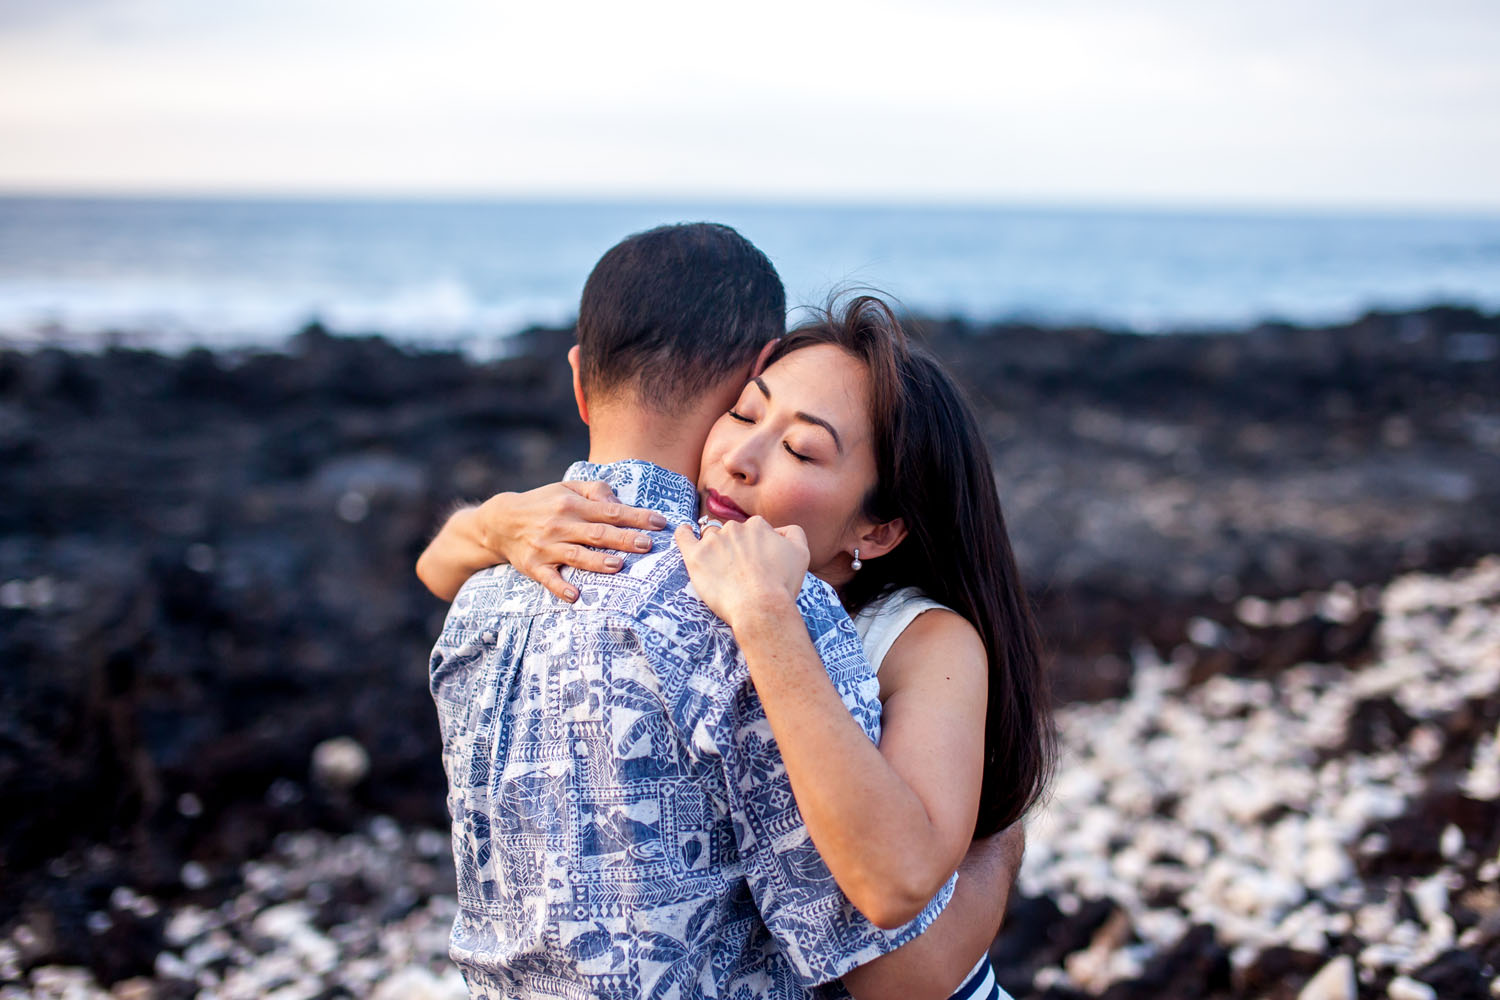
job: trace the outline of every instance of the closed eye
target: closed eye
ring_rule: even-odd
[[[788,443],[784,442],[783,445],[785,450],[799,461],[804,462],[812,462],[812,457],[796,452]]]
[[[730,417],[742,423],[753,423],[752,419],[732,409],[727,412]]]

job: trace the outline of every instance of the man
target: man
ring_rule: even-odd
[[[861,998],[887,992],[902,978],[891,953],[932,925],[953,891],[953,881],[907,926],[887,931],[870,924],[840,893],[803,828],[773,738],[731,634],[694,596],[669,531],[695,519],[698,452],[710,425],[730,406],[785,320],[784,292],[769,260],[730,228],[697,223],[639,233],[607,252],[587,281],[580,308],[577,344],[569,354],[579,412],[590,427],[590,460],[570,468],[567,478],[602,480],[627,505],[658,512],[653,550],[628,554],[617,575],[575,574],[568,603],[506,567],[480,572],[463,585],[432,656],[431,682],[442,725],[460,903],[451,948],[474,997],[800,997],[842,975]],[[876,685],[852,628],[830,587],[808,576],[797,601],[810,634],[844,702],[872,739],[878,736]],[[424,554],[421,574],[429,584],[495,561],[489,555],[452,559],[476,515],[467,511]],[[1016,860],[1014,838],[978,861]],[[973,905],[994,910],[993,891]]]

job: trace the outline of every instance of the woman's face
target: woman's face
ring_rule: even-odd
[[[835,345],[818,345],[789,353],[747,384],[733,408],[714,424],[705,443],[699,486],[702,513],[725,521],[759,515],[776,527],[796,523],[809,539],[810,571],[836,586],[848,579],[850,555],[873,525],[862,513],[862,502],[877,480],[870,421],[868,376],[864,364]],[[862,559],[874,554],[865,549]]]

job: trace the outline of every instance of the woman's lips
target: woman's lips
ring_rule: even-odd
[[[704,505],[710,516],[722,520],[747,521],[749,516],[733,501],[714,490],[710,489],[706,493]]]

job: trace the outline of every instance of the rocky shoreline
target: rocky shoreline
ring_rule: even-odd
[[[1116,701],[1066,707],[1060,714],[1064,758],[1052,800],[1029,827],[1030,845],[1018,902],[996,948],[1018,996],[1349,998],[1481,998],[1493,996],[1500,967],[1500,557],[1447,577],[1404,575],[1379,592],[1371,657],[1357,666],[1302,662],[1271,680],[1220,675],[1196,685],[1188,657],[1165,661],[1142,649],[1128,696]],[[1334,622],[1356,613],[1344,591],[1322,594],[1313,614]],[[1247,601],[1239,618],[1259,619],[1259,607]]]
[[[1063,707],[1059,714],[1064,762],[1053,798],[1030,823],[1028,855],[1005,927],[992,952],[1002,984],[1018,999],[1254,997],[1276,1000],[1494,1000],[1500,969],[1500,556],[1449,577],[1408,574],[1380,592],[1373,657],[1363,667],[1302,663],[1271,681],[1221,676],[1194,686],[1186,657],[1166,662],[1142,649],[1129,693],[1122,699]],[[150,969],[104,990],[88,968],[25,964],[44,948],[37,930],[24,921],[0,941],[0,979],[27,985],[0,988],[0,999],[141,1000],[145,998],[463,1000],[465,987],[446,957],[447,932],[456,909],[446,831],[406,828],[381,815],[345,835],[308,831],[280,834],[266,853],[215,884],[189,861],[170,903],[123,885],[85,923],[101,947],[152,934],[160,938]],[[1346,614],[1335,591],[1314,612],[1334,620]]]
[[[1016,996],[1289,996],[1333,954],[1349,954],[1362,996],[1387,995],[1395,975],[1492,968],[1495,804],[1467,784],[1476,752],[1495,749],[1496,694],[1466,689],[1464,662],[1425,647],[1402,652],[1390,630],[1427,612],[1390,609],[1405,570],[1452,571],[1500,549],[1500,317],[1440,307],[1318,331],[1269,326],[1239,333],[1142,337],[1096,331],[928,324],[931,342],[968,384],[984,416],[1013,536],[1048,638],[1070,746],[1053,808],[1105,846],[1034,834],[1022,894],[996,956]],[[61,997],[79,977],[140,996],[235,995],[229,973],[293,947],[275,943],[302,926],[340,946],[335,974],[299,965],[253,995],[360,996],[392,968],[424,967],[435,991],[453,986],[426,925],[443,923],[451,869],[431,838],[445,820],[436,731],[423,666],[443,611],[410,573],[418,550],[452,500],[552,480],[584,446],[562,361],[567,331],[532,331],[516,357],[488,364],[307,331],[283,354],[0,352],[0,655],[11,667],[0,701],[0,806],[5,822],[0,890],[0,980]],[[1110,739],[1154,746],[1167,723],[1153,713],[1209,732],[1280,733],[1250,762],[1200,732],[1180,770],[1150,769],[1181,790],[1141,789],[1105,767]],[[1216,841],[1200,860],[1205,784],[1222,788],[1223,809],[1260,800],[1228,789],[1235,778],[1278,799],[1245,821],[1273,846]],[[1446,663],[1432,685],[1466,691],[1458,708],[1403,703],[1415,674],[1382,693],[1366,687],[1391,661]],[[1326,884],[1300,870],[1215,902],[1229,917],[1209,919],[1196,901],[1294,854],[1324,857]],[[1439,613],[1436,644],[1455,621],[1493,637],[1494,599],[1476,591]],[[211,990],[170,961],[217,931]],[[1328,748],[1297,721],[1318,705],[1349,738]],[[1375,785],[1390,792],[1357,825],[1336,804]],[[1439,908],[1454,925],[1449,952],[1421,953]],[[344,874],[308,875],[305,858],[344,858]],[[279,872],[280,888],[256,889],[255,865]],[[204,914],[203,933],[184,940],[184,911]],[[1175,866],[1195,881],[1182,887],[1158,870]],[[363,871],[410,872],[386,883]],[[1152,850],[1121,842],[1156,836]]]

